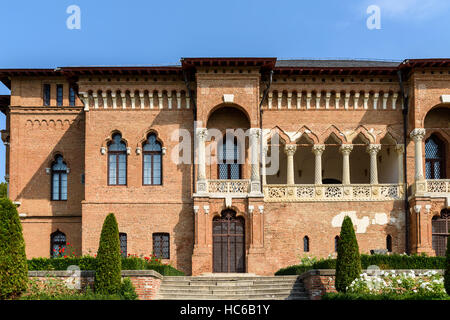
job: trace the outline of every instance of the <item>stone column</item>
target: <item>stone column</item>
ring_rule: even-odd
[[[422,157],[423,159],[422,150],[422,141],[425,135],[425,129],[423,128],[416,128],[410,133],[410,137],[414,140],[415,148],[415,180],[417,181],[424,180],[423,169],[423,162]]]
[[[377,160],[377,156],[378,152],[382,149],[380,144],[369,144],[367,147],[366,151],[370,154],[370,184],[378,184],[378,179]]]
[[[260,128],[250,128],[250,137],[251,159],[251,193],[261,193],[261,186],[259,164],[259,158],[258,154],[261,134]]]
[[[198,174],[197,178],[200,182],[206,180],[206,174],[205,153],[205,143],[207,135],[207,129],[205,128],[197,128],[197,132],[196,133],[197,137],[198,155]]]
[[[312,151],[315,155],[315,184],[317,185],[322,184],[322,155],[325,149],[325,145],[319,144],[313,146]]]
[[[404,145],[402,144],[398,144],[395,146],[395,150],[397,154],[398,168],[398,184],[403,184],[404,182]]]
[[[342,180],[342,184],[345,185],[349,185],[350,183],[350,174],[349,155],[353,148],[353,145],[349,144],[345,144],[340,147],[340,152],[342,153],[343,157],[343,165]]]
[[[286,145],[285,148],[285,152],[287,155],[287,184],[289,185],[293,185],[294,183],[294,162],[293,158],[297,147],[296,145]]]
[[[261,166],[262,184],[265,185],[267,184],[266,175],[266,153],[267,155],[268,148],[267,144],[264,143],[263,148],[261,163],[262,164]]]

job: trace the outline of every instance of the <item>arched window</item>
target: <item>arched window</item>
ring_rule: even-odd
[[[310,251],[310,247],[309,238],[310,237],[306,236],[303,238],[304,252],[308,252]]]
[[[241,165],[239,164],[240,154],[239,147],[237,141],[237,137],[230,135],[225,135],[222,142],[219,146],[218,173],[219,179],[241,179]]]
[[[155,134],[150,134],[147,139],[143,147],[143,185],[162,185],[162,148],[161,143],[157,141]]]
[[[60,201],[67,200],[67,166],[63,159],[62,155],[57,155],[52,165],[52,168],[51,199],[55,201]]]
[[[109,143],[108,148],[108,185],[126,185],[127,181],[127,151],[126,144],[122,141],[122,137],[120,133],[115,133],[112,138],[113,140]]]
[[[441,212],[440,216],[433,217],[432,224],[432,247],[435,252],[437,256],[444,256],[446,251],[447,243],[450,236],[450,210],[444,208]]]
[[[121,254],[123,257],[127,257],[127,234],[125,233],[119,233],[120,246]]]
[[[391,235],[387,235],[386,240],[386,248],[388,252],[392,252],[392,237]]]
[[[153,236],[153,254],[157,257],[163,259],[170,259],[170,247],[169,234],[167,233],[154,233]]]
[[[432,135],[425,141],[425,167],[426,179],[445,179],[446,176],[445,171],[445,155],[444,144],[436,135]]]
[[[339,251],[338,250],[338,248],[340,237],[338,236],[336,236],[334,240],[335,252]]]
[[[50,257],[54,258],[57,257],[64,256],[64,252],[66,245],[66,235],[62,232],[58,230],[57,231],[51,234]]]

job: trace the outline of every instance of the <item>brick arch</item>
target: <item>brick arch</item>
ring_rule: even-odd
[[[155,134],[156,138],[156,139],[161,145],[161,147],[164,147],[164,143],[160,136],[158,131],[156,129],[150,128],[151,129],[147,129],[144,133],[140,135],[141,137],[136,146],[137,147],[142,147],[145,142],[150,134]]]
[[[376,142],[377,144],[381,144],[381,140],[388,136],[398,144],[399,144],[403,143],[403,139],[402,135],[390,127],[385,127],[376,137]]]
[[[426,113],[424,113],[420,120],[421,126],[423,128],[425,128],[425,120],[429,113],[438,108],[442,108],[449,109],[450,112],[450,106],[448,104],[444,104],[440,103],[440,104],[435,105],[429,109]]]
[[[342,144],[346,144],[348,142],[347,139],[347,138],[336,126],[332,125],[326,129],[320,136],[319,140],[320,144],[324,144],[326,140],[330,137],[331,134],[333,134],[337,137],[336,138],[340,140]]]
[[[348,139],[349,141],[353,141],[359,134],[363,135],[365,139],[370,143],[368,144],[374,144],[376,141],[376,136],[367,130],[368,129],[361,125],[358,128],[348,135]]]
[[[127,139],[125,139],[123,133],[119,130],[116,129],[112,130],[108,137],[106,137],[103,141],[101,146],[107,148],[110,141],[111,143],[113,135],[117,134],[117,133],[121,134],[122,138],[122,141],[125,143],[126,147],[129,147],[129,143]]]
[[[306,135],[307,136],[309,140],[311,140],[313,144],[317,144],[319,143],[319,139],[317,135],[310,129],[306,126],[302,126],[302,128],[298,131],[295,133],[294,137],[296,137],[292,140],[298,141],[304,135]]]
[[[440,139],[447,145],[450,145],[450,137],[448,133],[441,129],[436,129],[434,130],[426,130],[426,133],[424,138],[423,141],[426,141],[430,136],[434,134],[435,135]]]
[[[248,126],[250,129],[252,121],[249,114],[247,110],[242,106],[238,104],[232,103],[221,103],[211,108],[207,114],[204,125],[206,127],[208,127],[208,123],[212,115],[217,111],[223,108],[233,108],[239,111],[244,115],[245,115],[246,121],[248,122]]]
[[[280,127],[276,126],[274,128],[270,129],[270,131],[264,135],[265,142],[269,141],[272,137],[273,135],[278,134],[281,140],[283,140],[284,144],[288,144],[292,142],[290,138]]]

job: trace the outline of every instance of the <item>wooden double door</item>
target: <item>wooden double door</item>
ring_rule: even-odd
[[[240,217],[236,217],[236,213],[232,210],[226,210],[222,212],[221,217],[214,218],[213,223],[213,272],[218,273],[241,273],[245,272],[245,223],[244,219]]]

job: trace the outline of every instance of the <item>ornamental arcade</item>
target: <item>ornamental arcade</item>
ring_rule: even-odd
[[[297,263],[302,255],[322,257],[335,254],[341,224],[345,216],[351,216],[361,252],[369,253],[373,250],[443,255],[450,230],[450,59],[419,59],[400,62],[353,60],[278,60],[274,58],[182,58],[180,65],[149,67],[63,67],[53,69],[1,69],[0,81],[11,90],[10,95],[0,96],[0,109],[6,116],[6,127],[1,136],[6,148],[6,176],[8,195],[18,207],[29,257],[58,256],[59,249],[70,244],[79,254],[96,254],[103,219],[112,211],[118,219],[122,254],[154,254],[188,274],[219,272],[244,272],[268,275],[283,267]]]

